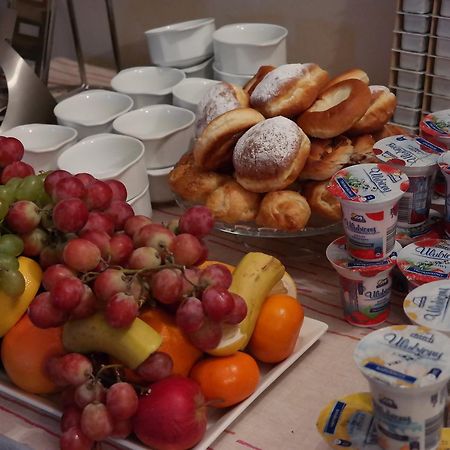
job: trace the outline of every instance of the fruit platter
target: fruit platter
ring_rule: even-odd
[[[127,201],[127,186],[115,179],[101,180],[88,173],[71,173],[61,170],[36,173],[32,166],[22,161],[23,145],[13,137],[0,137],[0,220],[0,327],[2,372],[0,378],[0,392],[47,414],[61,417],[61,450],[89,450],[99,442],[112,440],[125,449],[206,449],[222,431],[326,332],[327,324],[306,317],[282,261],[268,254],[255,252],[246,253],[236,266],[208,259],[208,249],[204,239],[214,227],[214,219],[208,208],[200,205],[186,209],[180,218],[166,223],[156,223],[144,215],[137,215]]]

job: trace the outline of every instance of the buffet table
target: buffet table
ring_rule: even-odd
[[[206,239],[209,250],[209,258],[235,264],[247,251],[262,251],[278,257],[296,282],[299,298],[307,316],[327,323],[329,327],[327,333],[305,353],[244,411],[220,436],[209,449],[218,450],[250,449],[259,450],[325,450],[329,448],[322,440],[315,427],[316,419],[321,409],[331,400],[352,392],[368,390],[368,385],[353,362],[352,353],[357,342],[374,328],[357,328],[344,321],[340,303],[338,277],[324,255],[326,247],[337,235],[330,235],[272,240],[255,238],[245,238],[219,232],[215,232]],[[0,394],[0,433],[35,450],[57,450],[59,446],[59,421],[34,410]],[[180,215],[180,209],[173,204],[154,205],[153,218],[155,222],[166,222]],[[393,294],[390,318],[384,325],[407,322],[401,306],[402,295]],[[102,449],[120,448],[114,445],[102,444]]]

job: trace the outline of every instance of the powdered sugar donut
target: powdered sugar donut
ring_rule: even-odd
[[[250,191],[259,193],[280,190],[288,186],[297,178],[305,163],[310,150],[310,141],[301,129],[291,120],[281,116],[277,116],[259,123],[250,128],[237,142],[233,153],[233,162],[236,180],[245,188]]]
[[[207,91],[198,105],[197,110],[196,135],[200,136],[203,131],[211,121],[225,112],[239,108],[249,106],[249,96],[241,87],[225,82],[221,82],[212,85]]]
[[[250,100],[251,105],[262,113],[266,117],[272,117],[280,115],[290,117],[294,117],[309,108],[316,98],[321,90],[328,80],[328,73],[315,64],[311,63],[305,64],[286,64],[278,67],[267,74],[256,86],[251,95]]]

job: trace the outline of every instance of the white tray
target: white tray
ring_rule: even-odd
[[[210,409],[209,413],[207,429],[202,441],[192,450],[206,450],[227,427],[266,389],[279,377],[317,341],[328,330],[328,324],[311,318],[305,317],[302,328],[293,353],[287,359],[276,365],[260,364],[261,378],[259,385],[253,394],[245,400],[233,408],[224,410],[216,409],[217,410]],[[8,380],[4,373],[0,372],[0,392],[16,400],[54,417],[60,417],[61,413],[54,401],[48,398],[26,393],[15,386]],[[149,448],[139,443],[135,440],[129,439],[111,439],[110,441],[124,449],[135,450],[144,450]]]

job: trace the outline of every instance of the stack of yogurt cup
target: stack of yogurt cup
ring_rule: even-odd
[[[394,325],[374,331],[363,338],[357,345],[354,352],[354,359],[358,367],[369,383],[373,406],[376,439],[379,447],[384,450],[438,450],[442,431],[444,424],[448,393],[447,389],[450,378],[450,338],[443,333],[420,325]]]
[[[354,326],[373,326],[384,322],[389,315],[392,278],[391,274],[396,262],[396,258],[401,247],[396,238],[399,202],[409,188],[408,176],[402,171],[390,165],[380,163],[354,165],[338,171],[332,178],[328,187],[329,192],[339,198],[342,208],[343,224],[345,235],[332,242],[326,250],[327,257],[339,275],[341,286],[341,296],[344,312],[344,318]]]
[[[437,111],[427,115],[422,119],[419,125],[421,136],[436,146],[447,152],[450,151],[450,109]],[[448,180],[446,184],[446,178],[439,173],[435,185],[435,192],[440,195],[448,197],[448,190],[446,195],[446,185],[449,185]]]

